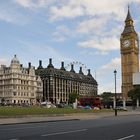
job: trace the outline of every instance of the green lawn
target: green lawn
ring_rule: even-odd
[[[78,109],[62,108],[53,108],[49,109],[41,107],[0,107],[0,117],[5,116],[11,117],[13,116],[17,116],[32,115],[56,115],[54,114],[58,115],[74,113],[96,113],[107,112],[111,112],[111,110],[104,110],[106,109],[98,110],[90,110]]]

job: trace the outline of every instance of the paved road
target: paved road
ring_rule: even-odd
[[[140,132],[139,134],[140,126],[140,115],[133,115],[129,116],[121,116],[113,117],[101,118],[93,120],[82,120],[66,121],[52,122],[36,123],[22,124],[4,125],[0,125],[0,140],[52,140],[139,140],[140,138]]]

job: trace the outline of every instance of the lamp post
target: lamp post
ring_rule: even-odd
[[[116,96],[116,76],[117,72],[118,71],[114,70],[115,83],[115,107],[114,105],[115,109],[115,116],[117,116],[117,109]]]

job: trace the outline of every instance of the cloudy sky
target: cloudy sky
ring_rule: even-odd
[[[91,73],[96,79],[99,85],[99,94],[105,91],[109,91],[114,92],[114,76],[113,72],[116,68],[117,72],[117,92],[121,92],[121,75],[120,71],[121,67],[120,54],[120,43],[119,41],[121,32],[123,31],[124,25],[124,21],[126,17],[129,3],[131,14],[134,20],[135,28],[139,35],[140,29],[140,15],[139,17],[140,9],[140,0],[71,0],[0,0],[0,64],[6,64],[8,67],[15,53],[22,64],[27,68],[28,62],[31,62],[33,66],[37,67],[39,59],[43,61],[43,66],[47,67],[49,58],[53,58],[53,63],[56,68],[59,68],[61,61],[64,61],[66,67],[69,71],[69,64],[73,62],[79,62],[75,67],[78,73],[79,66],[81,66],[82,64],[85,74],[87,69],[91,69]]]

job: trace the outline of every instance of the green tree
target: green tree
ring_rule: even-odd
[[[79,99],[79,95],[75,92],[73,92],[69,94],[69,103],[74,103],[76,99]]]
[[[108,107],[109,109],[110,105],[112,105],[113,101],[113,97],[112,99],[113,95],[114,97],[113,93],[109,92],[104,92],[101,94],[103,105]]]
[[[132,89],[128,91],[128,97],[130,97],[132,101],[136,100],[137,99],[135,91],[135,89]]]
[[[130,97],[133,102],[137,100],[138,99],[140,99],[140,87],[135,87],[129,91],[128,92],[128,97]]]

